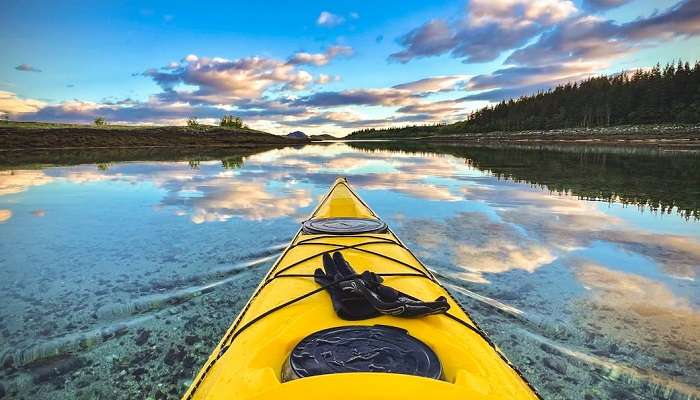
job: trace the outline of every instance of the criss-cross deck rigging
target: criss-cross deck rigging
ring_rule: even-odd
[[[537,394],[449,293],[390,229],[379,232],[352,234],[308,233],[301,229],[268,273],[196,377],[184,398],[275,399],[356,398],[400,399],[421,397],[465,399],[537,399]],[[430,347],[441,360],[443,371],[440,380],[400,374],[357,372],[312,376],[287,382],[283,381],[282,368],[293,347],[306,336],[326,329],[351,325],[360,326],[383,325],[401,328]],[[314,270],[320,267],[322,255],[339,251],[357,269],[371,271],[383,277],[387,285],[421,299],[433,299],[439,296],[446,296],[451,307],[448,313],[408,319],[385,315],[358,321],[344,321],[335,314],[328,296],[314,280]],[[380,219],[351,189],[344,179],[338,179],[309,219],[353,218],[375,220]]]

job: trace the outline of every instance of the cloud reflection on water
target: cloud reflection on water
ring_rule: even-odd
[[[646,350],[648,337],[659,344],[649,354],[677,354],[679,362],[691,360],[700,325],[695,280],[700,269],[700,236],[683,230],[660,233],[652,229],[657,216],[646,214],[632,224],[628,215],[609,211],[618,205],[582,200],[568,194],[553,194],[539,186],[500,179],[469,164],[462,158],[445,155],[359,150],[340,144],[271,150],[253,155],[229,168],[218,161],[113,163],[100,168],[90,165],[0,172],[0,221],[15,216],[7,226],[26,222],[33,210],[50,210],[50,219],[31,218],[30,223],[61,223],[61,217],[74,218],[80,224],[81,211],[102,207],[72,193],[100,192],[107,187],[134,194],[114,203],[119,209],[104,213],[104,218],[119,218],[137,209],[148,217],[151,209],[165,216],[156,220],[159,233],[181,230],[184,238],[195,232],[225,232],[222,236],[235,241],[246,237],[257,220],[273,231],[282,225],[291,231],[337,176],[345,175],[420,257],[458,287],[522,310],[522,319],[535,317],[560,329],[563,319],[583,335],[601,331],[610,342],[632,344]],[[201,251],[202,245],[182,245],[167,250],[180,256]],[[224,225],[246,219],[245,232],[236,232],[237,225]],[[60,205],[51,207],[56,198],[67,199],[68,210]],[[96,247],[110,248],[110,241],[97,241]],[[27,198],[32,200],[23,211],[18,208]],[[694,224],[674,215],[663,218],[677,218],[680,223]],[[41,193],[24,193],[41,185]],[[85,252],[88,259],[95,254],[92,248]],[[122,253],[117,240],[113,252]],[[140,231],[140,219],[132,231]],[[145,208],[139,193],[145,193]],[[146,260],[151,265],[158,257]],[[258,245],[255,239],[247,247]]]
[[[43,185],[51,182],[52,178],[45,175],[43,171],[39,170],[10,170],[8,171],[0,171],[0,196],[3,196],[11,194],[20,193],[26,190],[30,187],[39,185]]]
[[[586,260],[579,260],[573,263],[577,279],[591,292],[589,297],[585,298],[576,306],[577,314],[583,323],[591,327],[611,341],[618,343],[630,343],[634,346],[643,347],[648,351],[665,360],[671,359],[684,364],[696,359],[698,347],[697,336],[700,331],[700,310],[691,304],[688,299],[677,295],[663,284],[636,274],[618,271]]]
[[[202,197],[193,199],[191,221],[198,224],[203,222],[224,221],[236,216],[241,216],[248,219],[257,220],[262,220],[294,215],[298,209],[311,205],[312,199],[308,190],[302,189],[295,189],[285,190],[280,193],[274,193],[266,189],[262,182],[239,182],[233,183],[226,177],[208,179],[198,184],[197,188],[201,190]]]
[[[419,245],[418,251],[428,258],[435,258],[430,254],[443,254],[449,257],[453,266],[461,270],[458,274],[464,280],[480,283],[488,283],[487,274],[497,274],[516,269],[532,272],[556,259],[556,254],[554,250],[535,240],[531,239],[511,225],[495,221],[482,213],[474,212],[467,212],[451,218],[444,222],[423,220],[409,220],[404,222],[401,228],[402,236]]]
[[[3,223],[9,220],[12,216],[12,211],[8,209],[0,209],[0,223]]]
[[[160,206],[172,206],[176,215],[188,215],[193,223],[225,221],[233,217],[260,220],[291,216],[302,218],[298,211],[310,206],[336,176],[349,175],[352,183],[361,190],[401,193],[415,199],[466,204],[484,204],[493,214],[456,209],[448,225],[439,220],[420,221],[414,229],[406,229],[410,238],[424,248],[441,247],[449,249],[455,265],[459,265],[472,280],[488,282],[484,274],[501,273],[517,269],[533,272],[539,268],[597,241],[604,241],[654,260],[669,274],[677,277],[694,279],[700,268],[700,243],[695,237],[658,234],[633,229],[621,218],[602,211],[598,203],[583,201],[569,195],[554,195],[544,190],[491,177],[465,164],[464,160],[452,156],[415,154],[385,151],[359,151],[340,143],[327,146],[306,146],[300,149],[288,148],[268,151],[247,157],[241,169],[222,171],[217,162],[203,162],[195,169],[185,162],[160,163],[117,164],[104,171],[88,165],[44,170],[3,171],[0,177],[0,195],[19,193],[32,186],[44,185],[57,179],[77,184],[110,180],[130,183],[147,182],[165,191]]]

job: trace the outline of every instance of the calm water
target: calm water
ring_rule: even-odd
[[[694,153],[571,147],[551,148],[430,147],[429,153],[411,153],[411,146],[388,143],[332,144],[241,154],[172,155],[143,152],[47,154],[36,156],[61,167],[3,156],[0,181],[0,393],[7,398],[177,398],[288,240],[337,176],[346,174],[359,192],[451,290],[547,399],[679,399],[700,398],[700,156]]]

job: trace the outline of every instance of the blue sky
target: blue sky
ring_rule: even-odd
[[[209,123],[227,112],[242,116],[250,126],[280,134],[299,129],[309,133],[344,134],[359,128],[450,121],[466,118],[470,111],[502,99],[597,74],[649,66],[680,58],[695,62],[700,46],[700,3],[696,0],[474,0],[466,1],[388,1],[378,4],[367,2],[197,2],[155,2],[7,1],[0,15],[0,44],[4,51],[0,64],[0,112],[13,119],[82,122],[103,116],[113,123],[181,124],[190,116]]]

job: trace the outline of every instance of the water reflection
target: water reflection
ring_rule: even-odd
[[[487,171],[499,177],[535,184],[559,193],[570,193],[582,199],[601,200],[631,204],[661,212],[670,212],[675,209],[687,217],[700,218],[700,170],[698,166],[700,154],[697,150],[685,151],[669,149],[562,145],[477,146],[439,145],[405,142],[358,142],[351,145],[356,148],[370,150],[427,151],[464,158],[471,165],[483,171]]]
[[[433,148],[443,153],[415,153],[391,144],[337,144],[263,150],[180,150],[170,155],[161,150],[73,152],[60,161],[58,155],[2,155],[7,162],[0,169],[0,335],[0,381],[11,397],[66,398],[119,396],[177,398],[283,246],[336,176],[347,175],[361,194],[439,276],[548,398],[687,398],[699,395],[700,368],[697,363],[700,324],[700,229],[697,188],[700,159],[692,154],[669,155],[644,151],[507,148]],[[646,212],[623,203],[634,203],[660,212]]]
[[[582,261],[576,264],[575,273],[580,283],[591,292],[589,296],[583,298],[577,306],[579,311],[580,323],[616,344],[616,351],[621,352],[632,351],[636,348],[641,349],[645,355],[670,368],[656,367],[656,371],[666,369],[669,376],[686,375],[693,377],[689,382],[693,384],[697,371],[698,332],[700,332],[700,309],[686,297],[677,293],[669,286],[649,278],[632,273],[619,271],[587,261]],[[697,389],[690,392],[697,394]]]
[[[12,217],[12,211],[8,209],[0,209],[0,223],[2,223],[8,220]]]
[[[45,175],[43,171],[37,170],[7,170],[3,171],[0,171],[0,196],[3,196],[23,192],[32,186],[43,185],[50,182],[53,179]]]
[[[268,190],[263,182],[247,181],[232,182],[230,178],[225,176],[191,182],[181,186],[177,192],[172,192],[162,203],[169,205],[178,205],[181,211],[178,215],[183,215],[182,209],[190,209],[191,221],[195,223],[218,221],[225,221],[235,216],[239,216],[256,220],[270,219],[295,215],[297,209],[309,206],[312,202],[309,191],[304,189],[284,189],[277,193]]]

